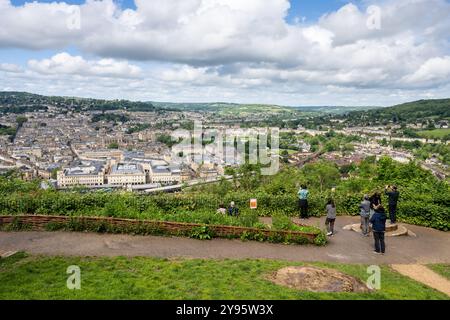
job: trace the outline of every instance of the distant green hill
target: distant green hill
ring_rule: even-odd
[[[142,111],[153,111],[157,109],[150,102],[136,102],[125,100],[110,100],[70,97],[58,97],[46,96],[22,92],[0,92],[0,113],[14,113],[18,114],[27,112],[31,112],[41,110],[46,110],[50,107],[56,107],[65,110],[79,111],[86,110],[96,110],[100,111],[115,110]]]
[[[356,111],[346,114],[347,123],[358,124],[384,124],[392,122],[395,123],[417,123],[438,122],[450,119],[450,99],[441,99],[439,100],[422,100],[403,104],[385,108],[381,108],[365,111]]]
[[[157,102],[152,102],[153,105],[162,108],[171,108],[186,111],[193,111],[216,112],[220,113],[222,115],[241,115],[252,114],[256,112],[261,113],[284,114],[292,114],[296,113],[317,115],[318,114],[342,114],[351,111],[357,111],[373,109],[377,107],[365,106],[350,107],[344,106],[311,106],[293,107],[268,104],[244,104],[219,102],[211,103],[179,103]]]
[[[227,116],[225,115],[234,116],[236,115],[241,116],[250,115],[256,113],[268,113],[275,114],[288,113],[292,114],[298,111],[294,108],[288,107],[275,105],[257,104],[248,104],[226,103],[222,102],[210,103],[177,103],[155,102],[151,102],[156,106],[162,108],[171,108],[180,110],[185,111],[192,111],[215,112],[219,113],[220,115]]]
[[[441,99],[437,100],[421,100],[413,102],[403,104],[383,109],[375,112],[381,112],[381,115],[397,115],[401,119],[439,118],[441,119],[450,118],[450,99]]]

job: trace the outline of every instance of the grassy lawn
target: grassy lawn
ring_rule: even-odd
[[[382,267],[382,290],[365,294],[339,293],[318,293],[300,292],[275,285],[264,279],[267,275],[282,267],[302,264],[278,261],[260,260],[192,260],[186,259],[174,260],[147,258],[92,258],[29,256],[21,253],[7,259],[0,260],[0,299],[170,299],[323,299],[448,299],[445,295],[398,274],[387,267]],[[70,291],[66,287],[66,268],[75,264],[81,268],[81,290]],[[365,280],[367,277],[365,265],[313,264],[317,266],[334,268]]]
[[[223,116],[240,116],[242,117],[248,115],[268,113],[271,114],[291,113],[295,113],[298,111],[293,108],[271,105],[227,105],[219,110],[219,114]]]
[[[423,137],[425,138],[434,139],[441,139],[445,136],[449,135],[450,133],[450,129],[434,129],[436,130],[432,130],[426,131],[428,130],[422,131],[421,130],[418,134]]]
[[[431,265],[428,265],[428,267],[437,273],[445,277],[450,280],[450,265],[448,264],[435,264]]]
[[[279,151],[282,152],[284,150],[286,150],[290,156],[291,155],[300,152],[298,150],[284,149]]]

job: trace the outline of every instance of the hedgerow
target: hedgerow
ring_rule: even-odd
[[[325,214],[325,207],[328,199],[333,198],[337,205],[338,214],[347,215],[358,215],[360,203],[364,195],[383,190],[386,184],[395,184],[399,187],[401,194],[398,210],[399,220],[408,223],[430,227],[445,231],[450,230],[450,188],[447,182],[439,180],[415,164],[398,164],[389,159],[382,158],[379,162],[367,161],[356,167],[348,180],[336,180],[332,164],[321,164],[320,174],[326,174],[328,168],[333,171],[328,181],[326,176],[321,178],[320,184],[310,177],[315,172],[309,167],[307,172],[293,168],[284,169],[274,177],[262,177],[258,184],[253,177],[250,183],[234,184],[227,181],[205,187],[196,188],[177,194],[140,195],[123,192],[105,193],[81,193],[74,191],[39,190],[36,183],[31,184],[15,179],[13,184],[5,178],[0,178],[0,215],[32,214],[76,216],[99,216],[138,219],[146,219],[213,224],[252,226],[259,222],[256,216],[299,216],[297,193],[299,184],[308,181],[310,189],[309,212],[311,216],[321,216]],[[241,218],[237,219],[215,213],[220,203],[227,204],[233,200],[240,209]],[[258,199],[258,209],[249,210],[249,201],[252,197]],[[387,204],[387,199],[383,194],[383,203]]]

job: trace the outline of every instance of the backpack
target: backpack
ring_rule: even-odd
[[[366,218],[370,217],[370,211],[368,211],[368,212],[363,209],[362,208],[360,213],[361,217]]]

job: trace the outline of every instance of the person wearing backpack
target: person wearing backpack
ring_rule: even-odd
[[[369,223],[371,208],[371,203],[368,195],[365,195],[364,198],[359,207],[360,208],[361,224],[362,235],[367,237],[368,235],[369,237]]]
[[[300,213],[300,219],[308,219],[308,200],[309,192],[306,185],[302,185],[299,191],[298,192],[299,201]]]
[[[326,208],[327,214],[326,222],[327,230],[328,231],[327,236],[331,236],[334,235],[334,227],[337,214],[336,207],[335,203],[333,199],[330,199],[327,204]]]
[[[238,217],[239,215],[239,210],[236,206],[234,201],[233,200],[230,204],[230,205],[227,210],[229,216],[231,216]]]

